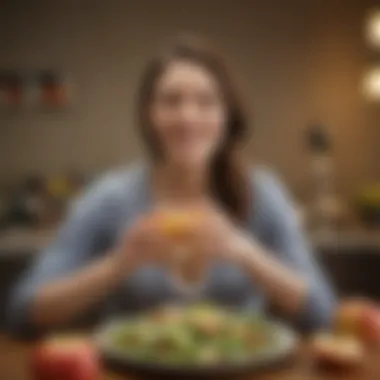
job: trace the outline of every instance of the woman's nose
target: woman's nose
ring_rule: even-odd
[[[193,102],[186,102],[181,105],[181,106],[178,111],[179,113],[179,117],[181,121],[187,123],[191,123],[198,120],[199,114],[199,110],[195,103]]]

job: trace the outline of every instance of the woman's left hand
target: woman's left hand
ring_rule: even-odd
[[[245,270],[266,293],[272,302],[293,315],[298,313],[303,306],[308,292],[308,286],[304,279],[275,259],[254,238],[234,224],[227,216],[217,210],[210,210],[205,216],[203,221],[196,230],[193,242],[197,248],[194,252],[206,258],[213,257],[220,257],[236,264]]]
[[[193,250],[209,258],[221,258],[234,261],[240,263],[245,256],[252,248],[252,239],[241,229],[230,220],[227,215],[216,208],[210,208],[205,211],[202,219],[194,230],[190,238],[191,245]]]
[[[170,265],[173,271],[177,273],[186,284],[197,283],[204,277],[205,270],[207,270],[214,259],[221,259],[230,261],[242,266],[247,265],[246,257],[250,257],[253,245],[247,235],[232,222],[224,213],[213,207],[206,207],[208,209],[202,208],[196,221],[184,236],[186,238],[178,240],[170,259]]]

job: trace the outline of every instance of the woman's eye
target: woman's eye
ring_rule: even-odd
[[[200,107],[207,108],[213,107],[219,104],[219,100],[216,96],[210,95],[199,95],[197,98],[197,102]]]
[[[176,107],[180,104],[181,100],[181,97],[176,94],[164,94],[166,95],[159,96],[157,99],[158,104],[160,104],[166,107]]]
[[[221,100],[216,96],[209,94],[196,94],[185,96],[181,94],[173,93],[168,93],[166,94],[157,95],[156,102],[158,105],[168,109],[174,109],[179,108],[183,106],[191,105],[192,107],[196,107],[200,109],[207,110],[219,105]]]

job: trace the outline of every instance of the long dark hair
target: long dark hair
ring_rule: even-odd
[[[197,38],[186,36],[177,39],[150,61],[143,76],[138,97],[138,122],[143,137],[154,160],[161,156],[160,148],[149,118],[149,107],[151,103],[156,83],[168,65],[174,61],[183,60],[192,62],[205,68],[218,81],[227,109],[227,115],[226,138],[216,154],[211,165],[210,176],[210,185],[212,194],[229,215],[239,222],[243,222],[247,219],[251,200],[248,180],[248,176],[238,157],[241,146],[248,134],[248,127],[243,108],[224,62],[205,42]]]

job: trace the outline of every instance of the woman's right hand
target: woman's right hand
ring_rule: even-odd
[[[122,238],[114,253],[115,263],[118,269],[124,272],[138,269],[140,266],[148,263],[163,264],[168,256],[170,245],[167,238],[158,227],[158,224],[150,217],[143,217],[130,227]]]

